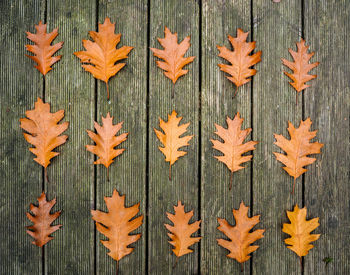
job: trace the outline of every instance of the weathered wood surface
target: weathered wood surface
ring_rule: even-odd
[[[235,86],[226,77],[225,73],[220,70],[217,64],[228,63],[218,56],[217,45],[225,46],[230,50],[232,46],[227,38],[228,34],[235,37],[237,26],[246,32],[250,31],[250,5],[246,5],[246,0],[230,2],[224,1],[209,0],[203,1],[202,14],[202,66],[201,121],[201,169],[202,173],[201,180],[201,218],[203,219],[201,249],[201,274],[207,274],[224,272],[230,274],[240,273],[240,265],[225,256],[230,252],[222,247],[218,246],[216,239],[221,238],[227,238],[217,230],[218,225],[217,217],[224,218],[232,224],[234,224],[232,209],[238,209],[240,202],[244,201],[245,205],[250,206],[251,190],[251,163],[244,163],[245,169],[233,174],[233,188],[229,191],[230,171],[227,166],[213,157],[222,153],[213,149],[210,139],[220,139],[215,133],[215,123],[227,128],[226,117],[233,118],[238,111],[244,119],[243,128],[251,128],[251,84],[249,83],[238,89],[237,95],[234,99]],[[250,273],[250,267],[249,262],[244,265],[246,275]],[[260,63],[256,68],[259,70]],[[247,140],[252,137],[248,135]]]
[[[349,42],[350,20],[350,1],[317,1],[313,0],[305,2],[305,38],[312,46],[312,50],[316,52],[314,59],[321,63],[317,70],[318,78],[304,94],[305,110],[305,118],[310,117],[313,122],[313,128],[318,130],[317,139],[324,143],[323,152],[318,158],[316,165],[311,166],[305,177],[305,204],[308,208],[310,217],[316,216],[320,217],[320,227],[317,231],[322,234],[313,251],[305,260],[305,274],[349,274],[350,270],[350,215],[349,169],[350,157],[349,127],[350,87],[350,46]],[[334,261],[326,267],[322,260],[328,257]]]
[[[350,2],[345,0],[300,1],[293,0],[276,3],[266,0],[240,1],[188,0],[175,1],[147,0],[126,1],[33,0],[29,1],[0,1],[1,43],[0,64],[1,101],[0,178],[0,235],[0,274],[115,274],[116,264],[99,240],[104,238],[95,228],[89,211],[94,208],[106,210],[103,196],[111,196],[113,188],[125,195],[127,207],[141,201],[140,213],[145,216],[144,225],[137,231],[142,233],[142,239],[133,245],[135,251],[120,262],[120,274],[239,274],[239,264],[225,256],[229,252],[216,244],[216,239],[224,237],[217,229],[217,217],[224,218],[233,224],[232,208],[237,208],[242,200],[250,207],[250,214],[261,215],[261,223],[255,228],[266,228],[265,237],[257,242],[260,247],[244,266],[244,274],[302,274],[297,256],[285,247],[283,240],[288,236],[281,232],[282,224],[287,221],[286,210],[291,210],[295,203],[308,207],[308,217],[320,217],[321,226],[314,231],[322,234],[308,256],[304,258],[304,274],[347,274],[350,269],[349,162],[349,95],[350,63],[348,35],[349,31]],[[37,96],[51,103],[52,111],[65,110],[65,121],[69,121],[69,140],[57,150],[61,153],[48,168],[50,183],[43,183],[43,169],[35,163],[19,126],[19,118],[24,117],[26,109],[33,109]],[[83,70],[73,52],[83,50],[81,39],[89,39],[88,30],[97,30],[97,23],[102,23],[107,15],[116,23],[116,33],[122,34],[119,46],[128,45],[135,47],[126,61],[127,65],[109,83],[111,98],[107,103],[105,85]],[[297,180],[295,194],[290,194],[292,178],[284,172],[272,153],[280,149],[274,145],[274,133],[287,135],[288,120],[296,125],[309,116],[313,122],[312,129],[319,129],[316,140],[326,144],[305,176]],[[226,116],[233,117],[238,111],[244,119],[243,128],[253,127],[253,133],[247,138],[259,141],[252,162],[245,164],[246,168],[234,174],[232,191],[228,190],[230,171],[212,156],[221,154],[213,149],[210,139],[216,138],[214,122],[226,127]],[[239,89],[236,97],[232,98],[235,88],[216,64],[226,62],[217,56],[217,44],[231,48],[226,35],[236,35],[237,27],[250,32],[249,40],[256,40],[256,51],[262,50],[262,61],[255,66],[258,71],[251,82]],[[114,123],[124,121],[122,132],[129,132],[129,139],[118,147],[127,149],[110,167],[110,181],[107,180],[105,167],[92,165],[95,158],[84,146],[92,143],[85,130],[93,130],[93,120],[100,122],[108,111],[114,118]],[[191,46],[186,56],[196,56],[195,61],[185,67],[190,71],[175,84],[175,99],[171,98],[172,83],[157,66],[149,47],[161,48],[156,37],[164,37],[164,26],[177,33],[180,41],[190,34]],[[179,199],[184,203],[186,211],[195,210],[193,220],[202,218],[201,243],[193,245],[194,253],[181,257],[174,270],[175,259],[163,223],[169,223],[164,212],[171,212]],[[50,198],[57,197],[56,209],[64,210],[57,222],[64,226],[54,234],[55,239],[46,245],[44,252],[31,244],[31,239],[24,227],[30,224],[25,215],[30,203],[34,203],[44,188]],[[44,80],[29,58],[25,57],[26,31],[34,32],[34,25],[41,20],[48,23],[48,32],[58,26],[59,34],[55,42],[66,41],[59,52],[63,56]],[[168,181],[168,165],[158,148],[160,144],[152,128],[159,128],[159,117],[166,119],[174,108],[183,119],[182,123],[191,122],[187,132],[194,135],[185,157],[179,159],[172,168],[172,181]],[[316,53],[312,60],[320,61],[321,65],[312,71],[319,76],[295,103],[295,92],[289,84],[280,57],[291,59],[287,48],[294,48],[302,36]],[[334,258],[325,268],[324,257]]]
[[[85,150],[85,145],[91,142],[84,129],[92,129],[95,112],[95,82],[88,73],[84,72],[73,52],[82,49],[81,39],[86,38],[88,31],[95,28],[96,6],[94,2],[86,3],[80,0],[73,1],[47,1],[47,17],[48,31],[58,27],[59,35],[54,42],[64,41],[64,46],[59,52],[62,56],[61,61],[54,65],[52,70],[45,78],[45,101],[51,104],[52,112],[61,109],[65,110],[65,117],[63,121],[69,121],[70,125],[66,133],[69,137],[68,141],[58,149],[60,155],[54,159],[48,168],[48,175],[50,182],[45,184],[48,196],[57,198],[56,209],[63,210],[58,222],[64,226],[55,233],[55,242],[50,242],[45,248],[45,274],[53,274],[59,271],[65,274],[76,274],[81,273],[90,274],[94,272],[94,226],[91,220],[90,209],[94,208],[94,176],[93,157],[91,153]],[[80,253],[72,253],[77,250]]]
[[[0,18],[1,26],[0,82],[1,90],[0,94],[1,102],[1,109],[0,154],[1,158],[0,171],[1,184],[0,189],[0,234],[1,238],[0,259],[0,274],[25,274],[29,270],[34,274],[42,273],[41,249],[32,245],[24,226],[29,224],[24,212],[29,211],[29,203],[35,203],[42,190],[42,168],[33,161],[33,155],[29,152],[21,130],[19,126],[19,119],[25,116],[25,110],[33,108],[37,97],[43,97],[43,79],[36,69],[32,69],[32,61],[24,55],[25,47],[27,43],[25,31],[35,32],[34,26],[43,16],[44,7],[41,1],[14,2],[10,0],[0,2],[1,14]]]
[[[281,134],[289,138],[287,127],[289,121],[298,126],[302,116],[302,103],[299,95],[299,105],[296,105],[296,92],[293,87],[288,84],[289,78],[282,73],[287,68],[282,65],[281,57],[291,59],[288,48],[296,48],[295,42],[299,41],[302,33],[301,16],[301,1],[282,1],[277,4],[270,1],[253,1],[253,39],[257,41],[258,49],[262,50],[262,62],[258,67],[259,71],[253,81],[253,139],[260,142],[258,148],[254,153],[252,183],[253,181],[253,215],[261,214],[261,227],[266,229],[265,238],[261,240],[259,251],[253,257],[253,274],[260,274],[264,270],[268,270],[272,274],[300,274],[297,256],[285,247],[283,240],[288,236],[281,232],[282,224],[287,221],[286,210],[291,210],[295,203],[302,204],[302,185],[301,176],[297,181],[294,195],[290,195],[293,180],[282,168],[282,164],[276,160],[272,152],[280,152],[279,148],[274,144],[274,133]]]
[[[164,38],[164,26],[168,27],[172,33],[178,32],[178,41],[182,41],[186,36],[190,36],[191,46],[185,56],[198,56],[195,60],[184,68],[189,70],[187,74],[181,77],[175,84],[175,95],[172,100],[171,95],[173,83],[165,77],[162,70],[158,68],[155,62],[158,58],[154,57],[151,51],[149,61],[150,66],[149,75],[149,148],[149,190],[148,194],[149,198],[148,248],[148,270],[150,274],[195,274],[198,270],[198,244],[194,245],[194,253],[183,256],[179,261],[175,269],[172,269],[177,257],[172,253],[164,223],[171,223],[167,218],[165,212],[174,212],[173,206],[180,200],[185,204],[185,211],[194,210],[193,221],[199,217],[198,200],[198,155],[199,122],[198,118],[199,112],[199,62],[198,58],[199,50],[199,8],[197,2],[188,0],[174,1],[152,0],[150,4],[150,47],[163,49],[156,37]],[[169,182],[168,173],[169,163],[165,161],[165,157],[158,148],[161,144],[154,132],[154,128],[161,130],[159,126],[159,117],[166,121],[174,109],[182,119],[181,124],[190,122],[186,135],[195,135],[190,141],[188,147],[181,149],[187,152],[185,156],[180,158],[172,167],[172,180]]]

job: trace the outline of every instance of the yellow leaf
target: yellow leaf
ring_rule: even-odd
[[[288,248],[296,253],[300,257],[307,255],[309,250],[315,247],[310,243],[320,238],[320,234],[309,234],[319,226],[319,218],[314,218],[310,220],[306,220],[307,212],[306,207],[299,209],[298,205],[296,205],[293,212],[287,210],[287,215],[291,223],[284,223],[283,226],[282,231],[290,235],[291,237],[284,240]]]

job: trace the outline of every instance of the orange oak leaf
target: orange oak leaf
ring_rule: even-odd
[[[179,124],[183,117],[177,117],[177,114],[175,110],[173,110],[172,114],[168,116],[168,122],[164,122],[160,117],[159,119],[160,123],[160,127],[164,132],[164,133],[154,128],[157,137],[163,145],[164,147],[158,146],[159,150],[164,154],[166,158],[165,161],[169,162],[169,180],[171,180],[171,167],[178,159],[178,158],[183,156],[187,154],[187,152],[178,149],[184,146],[188,146],[189,144],[188,142],[192,139],[193,135],[189,136],[179,137],[185,133],[190,123],[186,123],[179,126]]]
[[[224,163],[228,167],[231,172],[229,190],[231,190],[232,186],[232,179],[233,173],[237,171],[246,168],[240,165],[252,159],[253,155],[242,156],[242,154],[250,151],[255,150],[255,145],[259,142],[255,141],[250,141],[243,143],[245,139],[250,133],[253,129],[249,128],[241,131],[241,127],[244,119],[240,117],[239,111],[232,121],[228,116],[226,120],[228,128],[226,129],[219,125],[215,124],[217,130],[215,133],[224,141],[223,143],[218,140],[212,139],[211,140],[214,149],[218,150],[224,154],[223,156],[215,156],[218,160]]]
[[[35,43],[35,45],[26,45],[26,49],[35,55],[25,55],[37,63],[36,67],[44,76],[52,69],[51,66],[61,59],[61,55],[57,56],[53,56],[58,50],[62,48],[64,42],[60,42],[53,45],[51,44],[58,34],[58,28],[54,29],[50,34],[46,32],[47,28],[47,24],[44,24],[40,21],[38,25],[35,26],[37,32],[34,34],[26,31],[27,38]]]
[[[294,62],[289,61],[283,58],[282,59],[283,64],[293,71],[293,73],[283,72],[293,81],[288,83],[297,91],[296,98],[296,102],[298,101],[297,94],[311,85],[304,84],[308,81],[317,77],[317,75],[312,75],[308,74],[308,72],[319,65],[319,62],[309,63],[310,60],[314,54],[314,52],[308,53],[308,46],[305,45],[305,42],[302,38],[301,41],[297,43],[297,52],[296,52],[289,48],[289,52],[293,58]]]
[[[172,81],[174,85],[180,76],[187,74],[188,70],[184,70],[183,67],[188,64],[192,62],[195,58],[194,56],[188,57],[184,57],[190,46],[190,36],[187,36],[179,45],[178,42],[177,33],[172,34],[170,30],[166,26],[164,32],[165,34],[165,38],[158,38],[159,42],[164,49],[164,50],[154,48],[150,48],[154,55],[159,58],[165,61],[156,61],[158,67],[164,70],[164,75]],[[172,91],[172,99],[174,96],[174,88]]]
[[[320,238],[320,234],[309,234],[319,226],[319,218],[314,218],[310,220],[306,220],[307,212],[306,206],[300,210],[297,204],[294,208],[294,211],[287,211],[287,215],[291,223],[284,223],[282,230],[285,233],[289,234],[291,237],[284,240],[284,241],[288,246],[286,247],[295,252],[300,258],[300,263],[302,260],[301,256],[306,256],[308,253],[314,246],[310,243]]]
[[[114,158],[118,156],[123,153],[125,149],[113,149],[117,146],[123,142],[127,139],[128,133],[124,133],[116,137],[117,132],[122,128],[123,122],[113,125],[113,116],[112,118],[108,112],[105,118],[102,115],[102,127],[96,122],[94,122],[94,126],[97,132],[97,134],[89,130],[87,132],[89,136],[97,145],[86,145],[86,149],[99,157],[93,164],[103,164],[107,169],[107,177],[109,181],[109,168],[110,164],[114,162]]]
[[[317,159],[308,157],[308,155],[321,153],[320,149],[324,146],[318,142],[311,143],[310,140],[316,137],[317,131],[309,131],[312,123],[309,117],[304,121],[301,120],[299,128],[296,129],[289,121],[288,131],[290,135],[291,139],[289,140],[281,135],[274,134],[276,140],[275,144],[287,153],[283,154],[274,152],[277,160],[281,162],[286,166],[282,168],[291,176],[294,177],[294,181],[293,186],[292,193],[294,193],[295,182],[297,178],[308,170],[303,167],[313,163]]]
[[[164,224],[166,228],[171,233],[167,233],[171,240],[169,243],[174,247],[172,250],[177,257],[176,262],[178,261],[178,257],[180,257],[186,254],[194,252],[189,247],[195,243],[199,242],[202,237],[192,237],[190,236],[199,230],[200,226],[201,220],[193,222],[194,223],[189,224],[190,219],[193,217],[193,210],[186,213],[184,209],[184,205],[179,200],[178,203],[174,208],[175,214],[173,214],[166,212],[167,217],[174,225]]]
[[[235,96],[239,87],[251,80],[250,77],[256,74],[256,70],[251,68],[251,67],[261,61],[261,51],[250,55],[250,54],[255,48],[256,41],[250,42],[246,42],[249,32],[245,33],[241,29],[237,29],[237,37],[235,38],[229,35],[228,34],[228,38],[233,48],[233,51],[231,51],[224,46],[216,46],[220,52],[218,56],[223,58],[230,62],[232,65],[224,64],[218,64],[221,70],[222,71],[227,73],[231,76],[227,76],[228,79],[236,85]]]
[[[116,48],[120,41],[121,34],[115,34],[115,23],[111,23],[110,19],[106,16],[104,23],[99,25],[99,32],[91,31],[88,33],[95,42],[88,40],[82,40],[85,51],[74,52],[74,55],[81,59],[82,67],[87,71],[91,73],[94,77],[103,81],[106,83],[107,93],[107,98],[109,101],[109,91],[108,82],[110,78],[118,73],[127,63],[116,63],[117,61],[128,58],[128,55],[133,48],[129,46],[124,46],[120,48]]]
[[[263,234],[266,231],[263,229],[259,229],[249,233],[255,225],[259,223],[260,219],[260,215],[253,216],[252,218],[248,218],[248,207],[244,205],[243,201],[242,201],[238,210],[233,209],[233,215],[236,222],[236,226],[232,226],[224,219],[218,218],[219,227],[217,229],[225,234],[230,240],[221,239],[217,239],[218,244],[223,247],[229,250],[230,252],[227,257],[237,260],[241,265],[241,271],[243,271],[243,262],[247,261],[251,257],[249,254],[253,252],[259,248],[259,245],[250,245],[260,239],[264,237]]]
[[[124,257],[130,254],[135,249],[128,246],[133,243],[134,243],[140,239],[141,234],[130,235],[130,233],[140,227],[143,222],[143,215],[134,218],[139,212],[140,202],[130,207],[125,207],[125,195],[120,196],[117,190],[114,189],[112,197],[104,197],[107,208],[109,212],[104,212],[97,210],[91,210],[92,218],[96,223],[96,229],[102,234],[108,238],[108,240],[101,240],[101,242],[109,251],[108,255],[117,261],[117,275],[118,273],[119,261]]]
[[[34,109],[26,111],[27,118],[20,118],[20,127],[29,133],[22,133],[29,144],[35,145],[29,149],[32,153],[36,155],[35,161],[45,168],[45,174],[47,179],[46,169],[49,164],[51,159],[60,154],[53,151],[55,148],[65,143],[68,137],[67,135],[60,135],[69,127],[69,122],[65,122],[58,124],[64,117],[64,110],[60,110],[55,113],[50,112],[50,103],[45,103],[39,98],[38,98]]]
[[[51,215],[50,212],[53,207],[56,203],[56,198],[50,201],[47,201],[46,196],[44,192],[42,192],[41,196],[38,198],[39,206],[36,206],[30,203],[30,210],[34,215],[28,212],[26,214],[27,218],[34,224],[26,228],[29,230],[25,231],[36,240],[31,243],[41,247],[54,238],[50,235],[58,230],[62,225],[56,225],[52,226],[51,224],[61,215],[61,211],[55,212]]]

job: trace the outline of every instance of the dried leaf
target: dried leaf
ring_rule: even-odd
[[[168,116],[168,122],[164,122],[160,117],[159,119],[160,123],[160,127],[164,132],[164,134],[160,131],[154,128],[157,137],[164,146],[165,147],[158,147],[160,151],[164,154],[166,158],[165,161],[169,162],[169,178],[171,181],[171,167],[178,159],[178,158],[183,156],[188,153],[178,149],[184,146],[188,146],[189,144],[188,142],[192,139],[193,135],[189,136],[179,137],[186,132],[186,130],[190,123],[186,123],[179,126],[180,120],[181,122],[182,117],[177,117],[177,114],[175,110],[173,110],[172,114]]]
[[[98,231],[108,238],[108,240],[101,240],[101,242],[109,251],[108,255],[117,261],[117,267],[120,260],[132,252],[134,248],[128,246],[133,243],[134,243],[140,239],[141,234],[130,235],[130,233],[140,227],[143,222],[143,215],[134,218],[139,212],[140,203],[134,205],[130,207],[125,207],[125,195],[120,196],[116,189],[115,191],[114,189],[112,197],[104,197],[107,208],[109,212],[104,212],[97,210],[91,210],[92,218],[96,223],[96,227]]]
[[[39,205],[38,207],[30,203],[30,210],[34,215],[28,212],[26,214],[27,218],[34,224],[31,226],[27,226],[27,233],[35,239],[32,243],[40,247],[41,247],[54,238],[50,235],[59,229],[63,225],[58,225],[50,226],[60,215],[62,211],[55,212],[51,215],[50,212],[53,207],[56,203],[56,198],[50,201],[46,201],[46,196],[43,191],[41,195],[38,199]]]
[[[287,215],[291,223],[284,223],[283,226],[282,231],[290,235],[291,237],[284,240],[288,248],[296,253],[300,257],[308,255],[309,250],[315,247],[310,243],[320,238],[320,234],[309,234],[319,226],[319,218],[316,218],[306,221],[307,211],[306,207],[299,209],[297,204],[294,208],[294,211],[287,211]]]
[[[85,51],[75,52],[74,55],[81,59],[82,67],[87,71],[91,73],[94,77],[103,81],[106,83],[107,91],[107,98],[109,101],[109,93],[108,82],[110,78],[118,73],[127,63],[116,63],[117,61],[128,58],[128,54],[134,48],[129,46],[124,46],[120,48],[116,48],[120,41],[121,34],[115,34],[115,23],[111,23],[110,19],[106,16],[104,23],[99,25],[99,32],[91,31],[88,33],[95,42],[88,40],[82,40]]]
[[[250,258],[249,254],[253,252],[259,248],[259,246],[251,244],[260,239],[264,237],[263,234],[265,231],[264,229],[260,229],[256,230],[251,233],[250,232],[255,225],[259,223],[260,219],[260,215],[253,216],[252,218],[248,218],[248,207],[246,207],[242,201],[238,210],[233,209],[233,215],[236,222],[236,226],[232,226],[224,219],[218,218],[219,227],[217,229],[225,234],[230,240],[230,241],[223,239],[217,239],[218,244],[223,247],[229,250],[230,252],[227,257],[237,260],[241,265],[241,269],[243,269],[242,263],[246,261]]]
[[[189,247],[194,244],[200,241],[201,237],[192,237],[190,236],[199,230],[200,226],[201,220],[193,222],[194,223],[189,224],[190,219],[193,217],[193,210],[186,213],[184,209],[184,205],[182,205],[181,201],[178,201],[178,205],[173,207],[176,214],[166,213],[168,218],[173,224],[173,226],[168,224],[164,224],[166,228],[171,232],[167,234],[172,240],[168,242],[174,247],[172,250],[177,257],[180,257],[189,253],[194,252]]]
[[[312,75],[308,74],[308,72],[319,65],[319,62],[311,63],[308,63],[314,54],[314,52],[308,53],[308,46],[305,45],[305,42],[302,38],[301,41],[297,43],[297,52],[296,52],[289,48],[289,52],[293,58],[295,62],[292,62],[282,58],[283,64],[293,71],[293,73],[283,72],[293,81],[288,83],[294,87],[297,92],[297,94],[304,89],[305,89],[311,85],[304,84],[308,81],[317,77],[317,75]]]
[[[261,61],[261,51],[258,52],[251,55],[250,54],[255,48],[256,41],[250,42],[246,42],[248,36],[248,32],[244,33],[241,29],[237,29],[237,37],[235,38],[229,35],[228,34],[228,38],[233,48],[233,51],[228,50],[225,46],[216,46],[220,52],[218,56],[223,58],[230,62],[232,65],[224,64],[218,64],[221,70],[222,71],[227,73],[231,76],[227,76],[228,79],[236,85],[236,90],[234,95],[236,95],[238,87],[239,87],[251,80],[250,77],[256,74],[256,70],[249,68]]]
[[[36,67],[44,76],[52,69],[51,66],[61,59],[61,55],[59,56],[53,56],[58,50],[62,48],[64,42],[55,43],[57,44],[51,45],[51,44],[58,34],[58,28],[54,29],[50,34],[46,32],[47,28],[47,24],[44,24],[40,21],[38,25],[35,25],[36,30],[35,34],[26,31],[27,38],[35,43],[35,45],[26,45],[26,49],[30,52],[35,56],[25,55],[37,63]]]
[[[226,120],[228,128],[226,129],[219,125],[215,124],[217,131],[215,132],[219,137],[223,139],[223,143],[218,140],[212,139],[211,140],[214,149],[218,150],[224,154],[223,156],[215,156],[218,160],[224,163],[228,167],[231,172],[230,183],[230,191],[232,187],[232,178],[233,172],[246,168],[240,165],[252,159],[252,155],[243,156],[241,155],[252,150],[256,150],[254,146],[259,142],[255,141],[251,141],[244,143],[245,138],[249,135],[252,130],[250,127],[244,130],[240,130],[244,119],[240,117],[239,111],[232,121],[228,116]]]
[[[125,149],[113,149],[117,146],[123,142],[127,139],[128,133],[124,133],[116,137],[117,132],[122,128],[123,121],[113,126],[113,116],[112,118],[108,112],[106,118],[102,117],[102,127],[96,122],[94,122],[94,126],[97,132],[97,134],[91,131],[87,130],[89,136],[97,145],[86,145],[87,150],[95,154],[99,157],[93,164],[103,164],[107,169],[107,176],[109,179],[109,168],[110,164],[114,162],[114,158],[118,156],[123,153]]]
[[[166,26],[164,32],[165,34],[165,38],[158,38],[159,42],[164,49],[164,50],[154,48],[150,48],[154,55],[159,58],[165,61],[156,61],[158,67],[164,70],[164,75],[167,77],[175,84],[179,77],[187,74],[188,70],[183,70],[184,66],[192,62],[195,58],[194,56],[190,57],[184,57],[190,46],[190,36],[187,36],[179,45],[178,42],[177,33],[172,34],[170,30]],[[174,96],[172,92],[172,99]]]
[[[301,120],[299,128],[296,129],[289,121],[288,131],[292,139],[288,140],[281,135],[274,134],[276,140],[275,144],[285,151],[287,155],[283,154],[274,152],[276,159],[283,163],[286,166],[282,168],[291,176],[294,177],[293,189],[292,193],[294,193],[295,180],[300,176],[308,170],[302,167],[313,163],[317,159],[308,157],[308,155],[313,154],[318,154],[322,152],[320,150],[324,145],[318,142],[311,143],[310,140],[316,136],[317,131],[309,132],[312,122],[309,118],[304,121]]]
[[[28,149],[37,156],[34,160],[45,168],[45,172],[46,174],[46,169],[49,164],[51,159],[60,153],[52,151],[57,147],[65,143],[68,137],[67,135],[61,135],[68,127],[69,123],[65,122],[58,124],[64,117],[64,110],[60,110],[55,113],[50,113],[50,105],[44,102],[38,97],[34,110],[25,111],[27,118],[20,118],[20,127],[30,134],[24,133],[24,136],[28,143],[34,145],[34,147]]]

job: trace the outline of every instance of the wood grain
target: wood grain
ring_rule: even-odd
[[[147,0],[130,1],[125,0],[115,2],[99,1],[99,9],[98,22],[102,24],[107,16],[116,24],[116,33],[122,33],[121,40],[117,47],[121,47],[125,45],[135,47],[130,53],[128,59],[120,61],[126,63],[125,67],[115,76],[110,79],[109,86],[111,98],[107,103],[106,84],[98,80],[97,103],[97,121],[101,124],[101,116],[105,117],[108,111],[114,118],[114,124],[124,121],[122,130],[117,134],[128,132],[128,139],[116,148],[126,148],[122,155],[118,156],[110,167],[110,179],[108,183],[106,175],[107,169],[100,164],[97,168],[97,209],[107,210],[103,197],[112,195],[113,189],[117,189],[119,193],[126,195],[126,207],[141,202],[140,212],[146,219],[146,130],[147,67]],[[141,239],[131,246],[135,248],[134,252],[120,261],[120,274],[145,274],[146,258],[145,259],[146,248],[145,220],[143,226],[133,232],[143,233]],[[98,241],[106,238],[97,231],[97,274],[115,274],[116,263],[111,257],[107,255],[108,249]]]
[[[178,32],[178,41],[182,41],[186,36],[190,36],[191,47],[185,56],[196,56],[195,61],[184,68],[189,70],[187,74],[181,77],[175,84],[175,97],[171,100],[172,82],[164,76],[163,71],[157,67],[155,61],[159,59],[150,54],[150,61],[149,114],[149,213],[149,274],[167,274],[198,273],[198,245],[193,246],[194,252],[180,258],[176,268],[172,269],[177,257],[172,253],[164,223],[169,222],[166,218],[165,212],[173,211],[173,207],[180,199],[185,205],[185,211],[194,210],[192,221],[198,218],[198,143],[199,131],[198,127],[199,82],[198,72],[199,36],[198,30],[199,26],[199,10],[198,3],[192,0],[170,1],[152,0],[150,4],[150,48],[162,48],[158,42],[157,37],[163,38],[165,25],[173,32]],[[194,136],[188,147],[183,149],[188,154],[179,159],[172,167],[172,181],[169,181],[168,176],[169,163],[165,161],[164,156],[158,148],[161,144],[156,137],[153,128],[159,129],[159,117],[166,120],[172,110],[176,110],[179,116],[183,117],[181,123],[190,122],[187,133]]]
[[[262,61],[259,67],[259,71],[254,78],[253,87],[253,140],[260,140],[260,147],[254,152],[253,171],[253,213],[261,215],[261,227],[266,229],[265,236],[258,251],[253,258],[253,274],[260,274],[265,271],[271,274],[300,274],[300,268],[297,256],[285,247],[283,240],[288,236],[281,231],[283,222],[287,222],[286,210],[292,210],[295,203],[302,204],[302,177],[297,180],[295,192],[291,195],[291,189],[293,180],[282,168],[282,164],[275,159],[273,152],[280,152],[279,148],[274,144],[274,133],[283,135],[289,138],[287,130],[289,120],[297,127],[302,117],[302,102],[299,96],[299,104],[296,106],[296,90],[288,83],[289,79],[282,72],[287,69],[282,65],[281,58],[291,59],[288,48],[296,49],[296,42],[300,40],[301,34],[301,1],[282,1],[276,4],[271,1],[259,0],[261,1],[253,1],[253,10],[254,38],[257,42],[258,48],[262,50]]]
[[[1,109],[0,154],[1,158],[0,173],[1,177],[0,198],[0,233],[2,240],[0,246],[0,274],[25,274],[28,270],[34,274],[40,274],[42,270],[41,250],[32,244],[32,239],[26,232],[25,227],[31,224],[24,214],[29,208],[30,203],[37,203],[36,199],[40,196],[42,188],[42,168],[33,160],[35,156],[27,149],[32,146],[26,142],[23,136],[19,121],[20,117],[25,117],[25,111],[34,108],[34,103],[38,97],[42,97],[43,91],[43,77],[34,66],[34,62],[26,56],[25,44],[32,44],[26,37],[25,31],[36,32],[34,27],[42,18],[41,13],[44,9],[41,1],[28,1],[24,3],[19,1],[0,1],[0,15],[1,28],[0,35],[1,43],[0,66],[0,78],[1,90],[0,95]]]
[[[94,1],[68,0],[58,2],[48,0],[47,5],[47,15],[48,31],[58,27],[59,34],[54,42],[64,41],[63,47],[58,54],[62,55],[61,60],[55,65],[53,70],[46,76],[45,91],[45,100],[51,104],[52,112],[62,109],[66,112],[63,121],[67,121],[71,124],[65,133],[69,136],[68,141],[57,150],[61,154],[53,159],[52,163],[48,169],[49,183],[46,183],[46,188],[49,198],[57,197],[56,209],[63,210],[58,222],[64,226],[55,233],[55,239],[45,247],[45,272],[51,274],[59,271],[65,274],[90,274],[94,272],[94,229],[90,211],[94,205],[94,172],[92,164],[93,156],[85,150],[85,145],[90,142],[85,129],[91,129],[93,122],[95,110],[95,80],[81,68],[79,59],[74,56],[73,52],[81,50],[82,46],[81,40],[95,26],[96,8]]]
[[[308,209],[308,217],[320,217],[320,227],[314,232],[322,234],[309,255],[305,257],[305,274],[347,274],[350,269],[350,251],[349,247],[350,237],[349,233],[350,225],[350,219],[349,164],[350,160],[349,125],[350,90],[349,85],[350,70],[349,66],[350,60],[348,34],[350,30],[350,5],[349,1],[315,1],[305,1],[305,38],[310,47],[311,51],[316,51],[313,60],[321,62],[319,66],[312,72],[318,75],[304,94],[305,108],[305,118],[310,117],[313,122],[312,129],[318,129],[316,140],[323,143],[322,154],[316,156],[316,162],[309,167],[309,171],[305,175],[305,205]],[[332,258],[333,262],[326,267],[322,260],[327,257]]]
[[[250,205],[250,198],[251,182],[250,178],[251,168],[251,162],[244,164],[246,168],[233,174],[233,188],[229,192],[230,172],[227,166],[213,157],[222,154],[213,148],[210,139],[219,139],[214,133],[216,130],[215,123],[227,128],[226,117],[228,116],[232,119],[238,111],[244,119],[243,128],[251,128],[251,84],[249,83],[239,88],[236,96],[234,99],[235,85],[227,79],[225,73],[221,71],[217,64],[228,63],[218,56],[217,45],[225,46],[232,51],[232,47],[227,38],[228,35],[236,37],[237,28],[241,28],[246,32],[250,31],[250,3],[246,1],[226,1],[204,0],[202,10],[202,62],[201,129],[201,216],[203,220],[201,248],[201,274],[240,273],[240,265],[232,259],[225,256],[230,252],[218,245],[216,239],[226,237],[217,230],[218,225],[217,218],[225,218],[234,226],[232,208],[238,209],[241,200],[248,206]],[[248,261],[244,266],[244,274],[250,274],[250,265]],[[259,65],[254,67],[259,71]],[[250,140],[251,136],[246,139]]]

